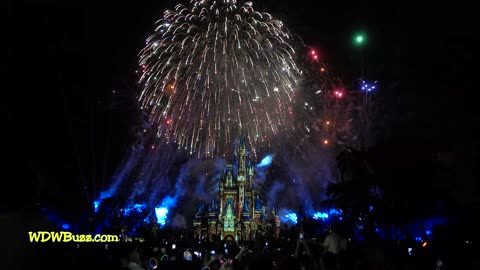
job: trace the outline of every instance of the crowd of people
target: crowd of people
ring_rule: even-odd
[[[254,241],[227,242],[214,237],[199,240],[193,237],[193,231],[167,228],[161,230],[155,239],[146,237],[142,240],[137,238],[116,243],[39,243],[26,243],[21,255],[22,259],[13,262],[13,266],[6,269],[59,269],[80,270],[89,269],[156,270],[170,269],[179,270],[183,269],[206,270],[281,270],[285,269],[294,270],[367,269],[478,269],[480,257],[476,256],[475,241],[465,244],[465,238],[453,243],[454,237],[437,241],[433,239],[426,242],[419,242],[414,239],[398,241],[381,240],[374,237],[359,241],[334,227],[319,234],[305,233],[282,233],[278,239],[270,239],[266,237],[259,237]]]
[[[167,241],[162,241],[165,245],[161,247],[153,247],[149,244],[131,246],[131,250],[121,258],[121,266],[124,270],[185,269],[219,270],[236,269],[272,269],[346,269],[347,265],[348,240],[339,233],[332,227],[328,234],[322,239],[303,239],[303,233],[296,239],[268,239],[260,237],[253,241],[235,243],[222,241],[212,236],[205,241],[197,241],[192,245],[186,244],[182,237],[177,241],[172,241],[169,245]]]
[[[430,243],[426,246],[416,242],[400,241],[388,242],[371,239],[361,242],[357,242],[345,236],[334,227],[326,233],[317,237],[310,237],[303,239],[302,234],[297,234],[297,237],[276,239],[258,238],[254,241],[225,242],[214,237],[202,240],[190,238],[182,233],[172,233],[167,237],[156,242],[148,241],[135,241],[124,243],[84,243],[62,248],[57,245],[55,251],[51,252],[44,248],[43,256],[50,256],[55,253],[56,259],[43,261],[43,266],[62,265],[61,269],[95,269],[150,270],[161,269],[230,270],[281,270],[285,269],[294,270],[367,269],[476,269],[468,259],[473,257],[456,258],[446,253],[441,253],[433,247],[434,243]]]

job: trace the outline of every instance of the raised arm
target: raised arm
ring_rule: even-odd
[[[293,256],[296,258],[298,258],[300,247],[300,240],[297,240],[297,242],[294,254]]]
[[[242,246],[240,250],[236,256],[235,255],[235,259],[241,261],[242,256],[245,252],[246,250],[247,252],[248,248],[244,246]]]
[[[329,247],[331,243],[329,242],[331,242],[330,235],[327,235],[322,245],[324,249],[324,253],[323,251],[324,255],[328,250]]]

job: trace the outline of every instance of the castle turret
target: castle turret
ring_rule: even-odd
[[[230,164],[229,163],[226,167],[226,172],[225,177],[226,187],[228,188],[232,188],[233,186],[233,180],[232,169],[232,165]]]
[[[261,214],[260,219],[261,222],[265,222],[266,220],[265,212],[265,208],[264,206],[261,210]]]
[[[196,216],[202,216],[203,212],[203,202],[201,197],[199,197],[198,200],[196,214]]]
[[[242,180],[247,180],[245,179],[246,175],[246,149],[244,139],[242,139],[240,140],[239,153],[238,174],[239,178],[238,180],[241,181],[240,176],[244,177],[243,178]]]
[[[259,195],[257,195],[255,201],[255,213],[259,213],[262,212],[262,205]]]
[[[238,170],[237,178],[238,184],[238,194],[239,198],[238,202],[240,206],[243,206],[246,199],[245,197],[246,193],[246,189],[245,191],[247,185],[246,180],[246,171],[245,167],[246,159],[246,150],[245,143],[243,138],[241,138],[240,141],[239,151]],[[241,209],[237,209],[239,210],[238,216],[241,217],[242,213]]]
[[[201,198],[199,198],[197,206],[197,210],[195,216],[193,224],[194,226],[194,237],[198,239],[201,239],[202,230],[203,210],[203,203]]]
[[[280,219],[277,213],[277,211],[275,205],[275,201],[272,209],[272,213],[274,221],[274,234],[275,238],[277,238],[279,237],[280,229]]]
[[[242,213],[242,226],[241,228],[242,232],[241,236],[243,240],[250,240],[251,226],[251,222],[250,211],[249,202],[248,198],[245,198],[245,200]]]
[[[242,216],[244,220],[250,220],[250,211],[249,202],[248,198],[246,198],[244,203]]]
[[[220,198],[223,198],[224,194],[224,189],[223,180],[220,180],[219,187]],[[218,210],[219,214],[219,218],[221,222],[222,219],[223,209],[224,208],[223,204],[223,200],[220,200],[219,211]]]
[[[217,209],[215,202],[215,201],[216,200],[212,199],[209,209],[209,213],[215,213]]]
[[[253,187],[254,179],[254,167],[250,164],[249,168],[248,169],[248,184],[250,189],[254,188]]]
[[[213,198],[209,208],[208,220],[209,230],[208,232],[210,236],[215,235],[216,235],[217,231],[217,211],[215,201]]]

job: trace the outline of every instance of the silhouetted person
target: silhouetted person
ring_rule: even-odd
[[[145,269],[140,266],[141,263],[140,254],[135,250],[131,252],[130,253],[128,256],[128,266],[127,266],[129,270],[143,270]]]
[[[338,257],[342,251],[346,251],[347,247],[347,241],[344,237],[339,234],[336,226],[332,226],[328,234],[325,239],[323,244],[324,250],[323,262],[326,269],[336,269],[338,262]]]

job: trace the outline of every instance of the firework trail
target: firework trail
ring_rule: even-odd
[[[210,0],[192,0],[188,6],[178,4],[174,10],[165,10],[163,18],[158,21],[155,31],[146,41],[146,46],[141,50],[139,62],[141,73],[140,82],[143,88],[138,98],[143,110],[148,112],[150,121],[157,126],[158,142],[175,143],[179,148],[201,156],[224,155],[231,147],[232,142],[241,135],[245,136],[248,144],[254,147],[260,145],[275,135],[293,128],[289,125],[288,110],[295,96],[297,78],[302,74],[295,62],[295,51],[292,37],[281,21],[273,19],[270,14],[254,11],[251,2],[241,3],[235,0],[214,1]]]

